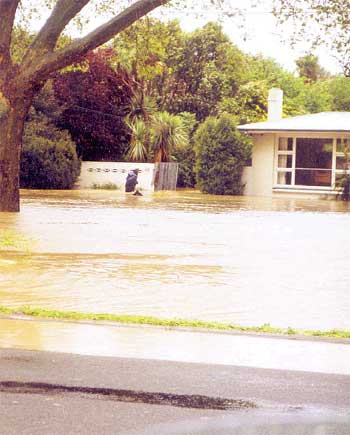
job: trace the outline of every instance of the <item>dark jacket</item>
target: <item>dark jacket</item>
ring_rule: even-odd
[[[133,192],[135,188],[136,184],[138,184],[137,178],[138,176],[138,174],[133,171],[130,171],[127,176],[126,181],[125,188],[125,192]]]

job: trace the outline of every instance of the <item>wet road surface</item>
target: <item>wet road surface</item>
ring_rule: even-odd
[[[2,381],[0,385],[0,424],[6,434],[120,434],[209,434],[213,433],[255,435],[347,435],[350,428],[350,376],[265,369],[222,365],[185,363],[109,357],[95,357],[57,353],[2,349],[0,353],[0,365]],[[190,406],[177,406],[161,399],[170,396],[178,398],[201,397],[209,399],[221,398],[243,404],[241,408],[223,410],[194,408]],[[155,396],[161,401],[156,404],[149,403],[149,398]],[[144,399],[135,403],[132,399],[135,395]],[[126,400],[119,400],[116,396],[122,392]],[[108,389],[110,394],[103,394],[103,389]],[[255,406],[245,406],[248,402]]]

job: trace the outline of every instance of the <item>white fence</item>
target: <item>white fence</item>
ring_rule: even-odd
[[[82,163],[80,176],[77,181],[76,188],[81,189],[88,189],[100,187],[113,184],[120,190],[124,190],[126,178],[129,171],[137,168],[141,170],[138,175],[138,188],[141,190],[173,190],[176,188],[177,167],[177,163],[155,164],[151,163],[115,162],[100,162],[84,161]],[[157,180],[165,178],[158,175],[165,170],[170,170],[169,166],[176,165],[176,170],[171,169],[172,184],[158,186]]]

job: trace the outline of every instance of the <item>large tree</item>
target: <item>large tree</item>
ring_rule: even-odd
[[[217,104],[225,97],[234,96],[243,80],[245,70],[244,55],[230,40],[224,33],[221,26],[214,22],[210,22],[203,27],[187,35],[179,60],[179,64],[175,72],[175,82],[184,89],[184,93],[178,92],[179,97],[174,101],[170,101],[168,110],[175,112],[188,112],[195,113],[198,120],[202,122],[208,115],[217,115]]]
[[[53,1],[53,8],[49,17],[32,42],[28,47],[20,63],[15,63],[11,53],[11,39],[15,24],[16,14],[21,6],[25,6],[26,1],[16,0],[0,0],[0,211],[19,212],[19,168],[22,138],[24,122],[34,97],[53,73],[78,61],[88,52],[103,44],[143,16],[169,0],[139,0],[131,3],[116,14],[108,21],[83,37],[74,40],[61,48],[57,46],[58,41],[67,26],[92,0],[59,0]],[[114,2],[119,5],[123,2]]]

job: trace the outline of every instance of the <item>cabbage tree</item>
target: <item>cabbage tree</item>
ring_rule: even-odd
[[[135,119],[130,125],[132,136],[128,158],[134,161],[153,161],[157,163],[162,162],[169,162],[174,151],[187,145],[189,140],[188,131],[181,116],[170,114],[167,112],[157,112],[151,116],[147,124],[143,119]]]
[[[152,140],[154,156],[154,162],[170,162],[172,152],[176,149],[186,146],[189,140],[188,134],[184,126],[182,118],[179,116],[173,115],[166,112],[158,112],[154,118],[152,129]]]

